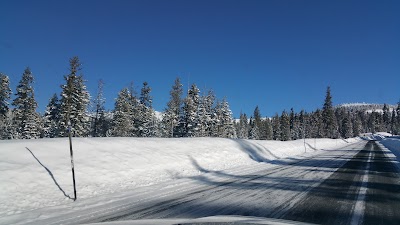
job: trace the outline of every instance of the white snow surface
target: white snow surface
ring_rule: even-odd
[[[0,224],[19,223],[23,224],[50,217],[60,215],[65,211],[78,211],[112,200],[119,193],[128,193],[139,190],[147,189],[156,191],[158,187],[171,185],[174,181],[178,181],[182,178],[204,174],[214,171],[228,171],[233,174],[242,172],[240,168],[249,168],[271,160],[316,154],[321,150],[336,149],[358,141],[358,137],[346,140],[318,139],[309,139],[283,142],[277,141],[246,140],[215,138],[179,138],[173,139],[151,138],[73,138],[74,160],[78,201],[72,202],[73,190],[69,146],[67,137],[54,139],[24,140],[6,140],[0,141]]]

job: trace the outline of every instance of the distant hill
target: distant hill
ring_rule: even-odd
[[[372,111],[379,112],[383,112],[383,110],[384,104],[370,103],[343,103],[345,104],[340,104],[334,107],[337,108],[345,108],[351,111],[355,111],[374,112]],[[389,108],[389,111],[395,110],[397,107],[397,105],[393,105],[387,104]]]

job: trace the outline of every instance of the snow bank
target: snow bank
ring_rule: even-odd
[[[210,171],[224,170],[240,166],[252,165],[261,162],[303,154],[305,152],[315,152],[319,149],[330,149],[343,147],[351,142],[355,142],[359,139],[336,140],[328,139],[312,139],[283,142],[277,141],[257,141],[214,138],[188,138],[172,139],[150,138],[73,138],[76,181],[79,201],[102,195],[134,189],[136,187],[150,185],[183,177],[196,175]],[[68,140],[64,137],[54,139],[26,140],[14,140],[0,141],[0,217],[14,215],[40,208],[71,203],[73,195],[72,179]]]
[[[386,138],[382,139],[380,142],[383,146],[387,148],[397,157],[397,161],[399,161],[400,163],[400,137],[396,136],[398,137]]]

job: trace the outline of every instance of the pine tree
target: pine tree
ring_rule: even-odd
[[[273,140],[281,140],[281,128],[280,119],[278,114],[274,114],[276,115],[272,118],[273,136]]]
[[[353,136],[355,137],[359,136],[362,132],[362,125],[361,120],[358,114],[359,113],[356,113],[353,118],[352,125],[353,123]]]
[[[199,136],[203,137],[212,135],[212,127],[215,126],[215,121],[212,119],[215,118],[214,111],[214,107],[215,97],[214,92],[210,90],[207,95],[201,97],[200,100],[199,108],[200,128],[200,132]]]
[[[11,116],[9,108],[9,102],[11,94],[10,84],[8,76],[2,73],[0,73],[0,139],[6,139],[10,138],[11,134],[10,135],[11,121]]]
[[[105,104],[105,99],[103,95],[103,91],[104,83],[102,80],[99,80],[98,83],[97,93],[95,98],[94,98],[92,103],[93,107],[92,120],[92,124],[91,133],[93,137],[106,137],[109,129],[110,123],[109,119],[106,116],[106,112],[104,104]]]
[[[286,141],[290,140],[290,118],[286,111],[284,110],[281,115],[280,121],[281,139],[279,140]]]
[[[87,108],[90,101],[90,97],[89,93],[86,89],[85,82],[82,74],[78,74],[81,70],[81,64],[79,58],[76,56],[69,60],[70,66],[70,70],[69,74],[64,77],[66,84],[62,85],[62,90],[60,103],[60,136],[64,137],[68,135],[68,131],[69,123],[71,126],[71,131],[73,136],[78,137],[84,137],[89,135],[90,131],[90,124],[89,117],[87,112]]]
[[[341,136],[344,138],[348,138],[353,137],[353,128],[351,118],[350,112],[346,112],[342,121],[341,131]]]
[[[393,136],[395,132],[396,117],[396,113],[395,110],[392,110],[390,122],[390,132]]]
[[[306,131],[307,126],[305,125],[307,124],[305,112],[304,110],[301,110],[298,117],[299,123],[299,128],[298,139],[301,139],[306,137],[306,133],[310,132],[308,131]]]
[[[141,92],[139,100],[140,100],[140,104],[138,106],[138,116],[135,121],[135,125],[137,128],[138,133],[137,134],[138,137],[151,137],[155,135],[156,128],[155,119],[155,113],[152,107],[152,97],[150,96],[151,88],[149,87],[147,82],[145,82],[144,81],[142,89],[141,87]]]
[[[390,132],[390,127],[391,117],[390,113],[389,108],[386,103],[385,105],[384,103],[383,112],[383,128],[385,130],[381,130],[385,132]]]
[[[31,84],[34,82],[34,78],[29,67],[27,67],[24,72],[17,88],[16,97],[12,104],[15,108],[14,107],[13,114],[14,138],[30,139],[39,138],[40,136],[40,122],[39,115],[36,111],[37,105],[34,95],[34,90]]]
[[[330,138],[337,138],[337,129],[335,120],[335,116],[332,104],[332,100],[331,93],[329,85],[327,88],[325,100],[323,107],[322,113],[323,129],[324,136]]]
[[[112,124],[111,132],[112,136],[119,137],[130,137],[134,136],[133,120],[132,113],[132,104],[131,100],[132,100],[131,94],[128,88],[123,88],[118,94],[118,96],[115,103],[115,106],[113,114],[114,114]]]
[[[252,122],[250,133],[252,134],[248,137],[251,139],[255,139],[257,140],[261,139],[261,133],[262,125],[261,114],[258,106],[255,107],[253,114],[253,119],[254,117],[253,124]]]
[[[199,95],[200,91],[195,84],[192,84],[192,85],[188,92],[187,96],[184,101],[183,114],[184,132],[184,136],[189,137],[194,137],[198,136],[199,130],[199,115],[198,111],[199,103]]]
[[[325,137],[324,130],[325,132],[325,129],[323,121],[323,113],[321,110],[317,109],[315,112],[310,115],[309,128],[307,129],[306,127],[306,131],[309,130],[311,131],[308,133],[306,133],[306,138],[321,138]]]
[[[230,109],[229,104],[226,99],[227,98],[224,98],[221,103],[220,106],[220,110],[218,111],[220,114],[220,116],[218,116],[220,119],[220,133],[219,137],[228,138],[236,138],[236,133],[234,127],[233,119],[232,115],[232,111]]]
[[[249,139],[255,140],[259,140],[260,138],[260,131],[255,121],[255,118],[254,120],[252,116],[250,119],[250,123],[249,124],[250,126]]]
[[[273,131],[272,127],[271,120],[270,118],[266,118],[264,121],[264,125],[265,139],[268,140],[272,140],[273,138]]]
[[[182,114],[182,96],[183,92],[182,85],[180,81],[180,78],[176,78],[173,86],[170,92],[170,99],[164,112],[164,115],[162,121],[163,126],[164,134],[163,136],[168,137],[177,137],[181,136],[181,135],[178,128],[180,122],[180,118]]]
[[[58,137],[59,133],[60,112],[60,105],[59,100],[57,96],[57,94],[54,94],[50,100],[46,108],[46,110],[43,119],[43,136],[46,137],[51,138]]]
[[[238,138],[242,139],[246,139],[248,138],[249,128],[247,115],[244,113],[243,115],[241,112],[239,122],[239,127]]]

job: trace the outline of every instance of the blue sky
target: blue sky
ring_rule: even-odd
[[[68,60],[73,56],[78,55],[83,63],[83,72],[89,90],[94,97],[99,78],[105,82],[106,107],[111,110],[118,92],[133,81],[139,92],[142,82],[147,81],[152,88],[155,109],[161,111],[165,108],[174,79],[179,76],[186,87],[188,83],[195,83],[203,90],[212,88],[219,98],[226,96],[236,118],[241,111],[250,115],[258,104],[263,116],[271,116],[275,113],[292,107],[297,111],[304,109],[310,112],[322,106],[326,87],[331,86],[334,104],[353,102],[388,103],[395,105],[400,99],[400,1],[303,1],[299,0],[255,1],[193,1],[139,1],[123,0],[107,1],[23,1],[0,1],[0,71],[10,76],[13,92],[26,66],[30,67],[36,79],[35,88],[39,111],[43,111],[53,93],[60,93],[60,85],[64,83],[63,76],[68,73]]]

